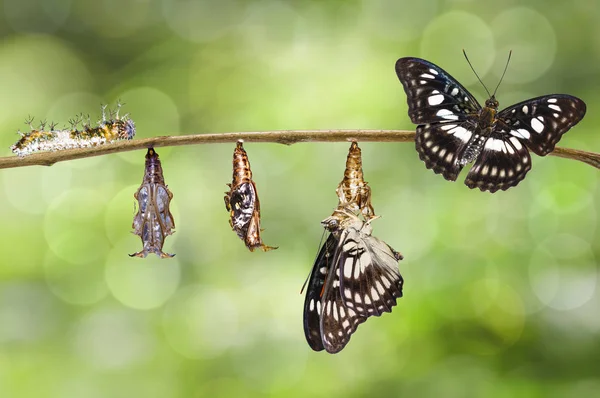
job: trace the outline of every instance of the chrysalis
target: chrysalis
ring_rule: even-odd
[[[361,151],[356,141],[352,141],[347,158],[345,171],[343,180],[341,181],[336,190],[339,200],[338,208],[345,208],[355,212],[360,211],[367,220],[375,216],[371,201],[371,190],[367,182],[364,181],[362,167]]]
[[[349,211],[338,209],[333,215],[322,221],[329,234],[316,259],[309,277],[304,306],[304,328],[306,340],[311,348],[316,351],[325,350],[330,353],[337,353],[343,349],[358,326],[372,316],[379,316],[385,312],[391,312],[398,298],[402,297],[403,279],[398,268],[398,261],[404,257],[386,243],[371,235],[372,231],[371,222],[378,217],[373,217],[365,222]]]
[[[267,251],[278,248],[267,246],[263,243],[260,234],[260,204],[255,185],[252,179],[252,174],[247,154],[243,147],[243,143],[240,139],[237,143],[233,156],[233,178],[231,184],[227,184],[230,188],[229,192],[226,192],[224,199],[226,208],[230,213],[230,224],[233,230],[242,239],[249,250],[252,251],[257,248]]]
[[[109,119],[106,118],[106,105],[102,109],[102,119],[96,127],[92,127],[88,116],[85,121],[82,114],[70,121],[71,128],[64,130],[55,129],[56,124],[52,123],[47,131],[45,127],[47,123],[41,122],[38,128],[32,127],[33,118],[29,119],[26,123],[30,125],[31,131],[26,133],[21,133],[21,138],[10,149],[19,156],[25,156],[34,152],[43,151],[52,151],[76,148],[91,147],[105,144],[120,140],[132,140],[135,134],[135,125],[128,115],[119,116],[119,110],[122,105],[118,102],[116,111],[109,111]]]
[[[132,227],[134,229],[133,233],[141,237],[143,245],[143,250],[134,254],[130,254],[131,257],[146,257],[148,253],[154,253],[162,258],[168,258],[175,255],[162,252],[165,237],[172,234],[175,226],[173,218],[169,208],[170,202],[173,196],[165,184],[162,167],[158,155],[153,148],[149,148],[145,158],[145,172],[142,184],[134,196],[140,205],[137,213],[134,217]]]

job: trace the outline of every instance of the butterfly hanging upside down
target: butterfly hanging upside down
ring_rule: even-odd
[[[310,274],[304,305],[304,329],[307,342],[313,350],[320,351],[324,349],[330,353],[337,353],[343,349],[358,326],[372,316],[379,316],[385,312],[391,312],[398,298],[402,297],[403,280],[398,269],[398,262],[403,256],[385,243],[372,235],[371,222],[376,218],[371,201],[371,189],[363,179],[361,151],[357,143],[353,141],[348,153],[344,177],[336,189],[339,201],[337,208],[332,215],[321,222],[329,234],[325,242],[321,247]]]
[[[499,105],[493,92],[483,108],[462,85],[440,67],[423,59],[407,57],[396,61],[396,72],[407,95],[409,117],[413,123],[418,124],[415,141],[417,151],[427,167],[450,181],[455,181],[463,167],[469,163],[474,162],[464,182],[470,188],[478,188],[482,191],[495,192],[500,189],[505,190],[518,184],[531,168],[531,160],[528,148],[541,157],[553,151],[561,137],[584,117],[587,107],[582,100],[573,96],[562,94],[547,95],[527,100],[498,112]]]
[[[365,222],[350,211],[338,209],[332,215],[321,222],[330,233],[320,250],[309,278],[304,307],[304,328],[307,341],[311,348],[316,351],[325,350],[330,353],[337,353],[343,349],[358,326],[372,316],[379,316],[386,312],[391,312],[398,298],[402,297],[403,280],[398,268],[398,261],[404,257],[386,243],[371,235],[372,231],[371,221],[379,217],[374,217]]]

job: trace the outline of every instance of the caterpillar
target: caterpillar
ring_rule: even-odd
[[[127,140],[133,139],[136,130],[134,121],[130,119],[128,114],[119,117],[119,112],[122,104],[118,103],[115,111],[109,110],[109,118],[106,117],[106,105],[102,107],[102,120],[93,128],[88,115],[86,122],[82,114],[69,121],[71,128],[62,130],[56,129],[56,123],[50,123],[49,130],[45,130],[46,122],[42,121],[38,128],[33,127],[33,118],[28,119],[25,123],[30,125],[31,131],[25,133],[19,132],[21,138],[10,147],[13,153],[22,157],[35,152],[46,151],[55,151],[74,148],[92,147],[126,139]]]

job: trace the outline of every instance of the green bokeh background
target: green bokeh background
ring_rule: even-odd
[[[428,397],[583,397],[600,395],[600,292],[598,288],[598,171],[584,164],[554,157],[533,158],[533,169],[518,187],[491,195],[448,182],[424,167],[411,144],[362,143],[364,172],[372,188],[374,206],[381,219],[374,222],[374,233],[406,256],[400,265],[406,292],[393,312],[361,325],[348,346],[338,355],[311,352],[303,337],[301,287],[317,251],[322,232],[319,222],[336,206],[335,188],[342,176],[348,144],[246,144],[261,200],[265,243],[280,246],[277,251],[249,253],[229,227],[222,197],[231,176],[232,144],[158,149],[173,198],[176,233],[168,238],[164,250],[178,254],[171,260],[128,258],[142,243],[130,232],[134,209],[133,194],[143,178],[144,150],[54,165],[0,171],[0,397],[337,397],[385,396]],[[392,67],[399,56],[421,56],[442,66],[483,100],[485,95],[460,52],[465,48],[482,79],[493,89],[511,48],[514,56],[497,96],[502,107],[530,97],[557,92],[578,95],[588,103],[588,116],[561,140],[561,146],[600,151],[599,119],[600,9],[594,1],[531,1],[527,2],[350,0],[346,1],[4,0],[0,10],[0,146],[5,157],[28,115],[63,122],[81,112],[99,117],[101,103],[123,102],[138,126],[137,137],[206,132],[347,128],[410,129],[405,96]]]

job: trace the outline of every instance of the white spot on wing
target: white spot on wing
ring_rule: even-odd
[[[550,104],[552,105],[548,105],[548,107],[559,112],[561,111],[561,108],[557,105],[556,105]]]
[[[438,71],[434,70],[436,69],[430,68],[429,71],[434,75],[438,75]]]
[[[436,116],[438,116],[444,119],[449,120],[458,120],[458,116],[456,115],[451,111],[447,109],[440,109],[436,114]]]
[[[533,118],[531,121],[531,125],[532,129],[538,133],[540,133],[544,130],[544,126],[542,122],[537,118]]]
[[[527,115],[529,110],[528,106],[526,105],[525,104],[522,108],[522,112]]]
[[[433,105],[432,106],[441,104],[443,102],[444,98],[445,97],[441,94],[437,94],[429,97],[428,100],[429,105]]]
[[[549,103],[556,103],[557,101],[557,99],[553,98],[549,99],[546,101]]]
[[[376,281],[375,286],[380,295],[381,295],[385,294],[385,290],[384,288],[379,281]]]
[[[419,75],[423,78],[431,79],[435,79],[435,76],[434,76],[430,74],[425,73],[421,75]]]
[[[520,138],[524,139],[528,139],[530,138],[530,134],[528,130],[524,129],[518,129],[516,130],[512,130],[511,133],[513,135]]]
[[[311,299],[309,306],[309,310],[312,311],[314,311],[315,304],[315,300],[313,299]]]
[[[458,94],[459,90],[458,88],[454,87],[451,92],[452,97],[453,96],[456,96]]]
[[[377,291],[373,286],[371,289],[371,295],[375,301],[379,300],[379,295]]]
[[[497,152],[506,151],[504,142],[502,140],[493,138],[489,138],[485,144],[485,148],[489,150],[492,150]]]
[[[448,132],[448,133],[453,135],[457,138],[466,143],[471,139],[472,133],[468,130],[463,127],[458,126],[454,125],[456,127]]]
[[[351,278],[352,276],[352,268],[350,264],[345,264],[344,269],[344,277],[347,278]]]

